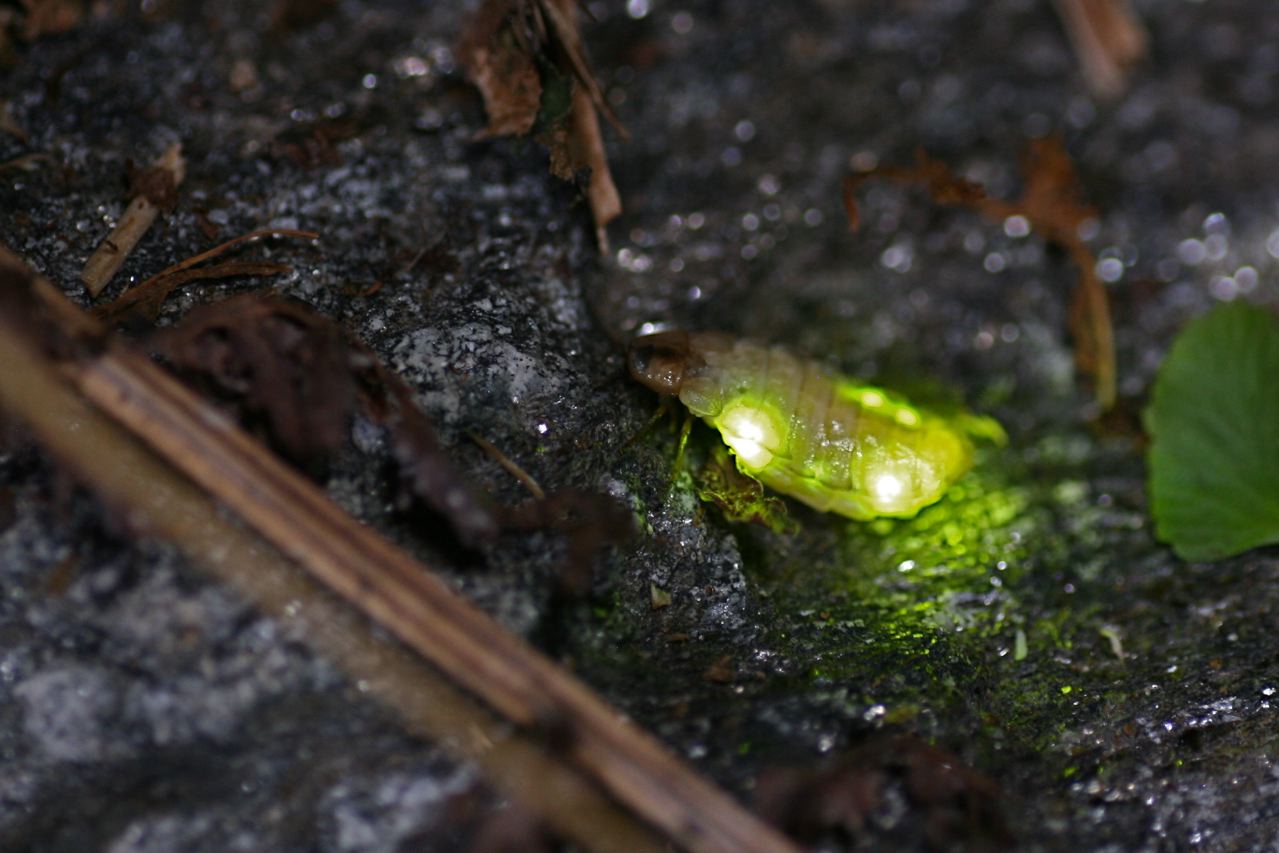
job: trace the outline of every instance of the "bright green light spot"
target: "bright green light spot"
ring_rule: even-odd
[[[871,505],[876,513],[884,515],[900,514],[904,512],[911,512],[918,508],[919,494],[907,488],[907,480],[889,468],[874,475],[871,481]]]
[[[740,403],[728,409],[718,418],[716,425],[721,432],[723,439],[747,468],[756,471],[766,468],[773,460],[775,451],[781,444],[779,432],[773,418],[764,410],[745,403]]]
[[[1060,692],[1064,695],[1069,695],[1072,691],[1073,688],[1069,685],[1065,685],[1060,688]]]
[[[882,407],[886,401],[884,395],[876,390],[866,390],[861,395],[861,403],[867,407],[876,408]]]
[[[877,475],[874,484],[875,495],[881,504],[890,504],[903,493],[904,487],[901,480],[893,474],[889,473]]]

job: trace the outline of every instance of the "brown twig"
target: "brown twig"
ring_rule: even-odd
[[[253,240],[279,236],[303,239],[318,239],[319,234],[315,232],[293,229],[278,228],[256,230],[239,236],[184,260],[165,269],[140,283],[135,289],[143,288],[155,281],[210,260],[224,253],[238,244]]]
[[[577,20],[578,11],[586,6],[577,0],[541,0],[536,7],[549,23],[548,30],[554,33],[556,40],[561,46],[575,78],[586,91],[591,103],[606,119],[623,140],[629,140],[629,133],[608,104],[603,92],[586,58]]]
[[[12,105],[9,100],[0,101],[0,131],[9,134],[23,144],[28,143],[28,136],[24,128],[17,122],[12,113]],[[4,37],[2,30],[3,23],[0,23],[0,62],[3,62],[3,46],[2,41]]]
[[[592,107],[592,97],[580,86],[573,93],[572,129],[573,149],[580,160],[589,164],[590,172],[587,189],[587,195],[595,227],[597,243],[602,255],[609,255],[608,224],[622,213],[621,198],[609,169],[597,113]]]
[[[1083,76],[1090,90],[1099,97],[1112,99],[1122,94],[1126,87],[1128,69],[1146,56],[1148,38],[1143,26],[1127,0],[1055,0],[1055,4],[1079,61]]]
[[[138,193],[129,204],[117,225],[88,260],[80,276],[91,296],[96,297],[120,268],[126,258],[157,218],[166,200],[152,187]],[[184,180],[186,164],[182,155],[180,143],[174,143],[158,158],[153,167],[161,182],[166,181],[170,193]]]
[[[48,282],[39,282],[11,256],[0,255],[0,318],[7,319],[0,346],[16,345],[43,323],[65,357],[51,373],[66,376],[91,403],[327,588],[332,590],[461,686],[517,725],[549,739],[556,754],[634,814],[660,830],[681,848],[710,851],[793,851],[796,847],[683,765],[651,737],[630,725],[582,684],[458,596],[437,574],[346,514],[316,486],[292,471],[223,417],[211,417],[208,407],[169,375],[77,310]],[[29,371],[0,371],[0,388],[7,393]],[[6,356],[6,363],[27,363],[38,348]]]
[[[241,243],[269,237],[289,237],[312,240],[319,238],[318,233],[293,229],[260,229],[234,238],[171,266],[148,278],[126,291],[114,301],[98,309],[98,315],[112,323],[134,309],[154,317],[165,299],[178,287],[193,280],[224,278],[240,275],[271,275],[290,271],[286,265],[264,262],[228,262],[192,272],[193,267],[218,257]]]
[[[618,853],[665,850],[666,844],[601,793],[591,779],[569,767],[540,739],[518,732],[458,690],[404,647],[387,641],[361,615],[318,586],[269,543],[225,514],[214,500],[78,394],[29,326],[14,327],[15,316],[4,300],[12,295],[13,274],[30,275],[13,267],[0,248],[0,364],[23,364],[24,370],[0,371],[0,409],[19,418],[43,447],[141,534],[170,540],[206,570],[274,618],[298,627],[296,634],[346,672],[369,695],[397,711],[412,730],[477,763],[488,779],[506,794],[526,804],[566,836],[587,847]]]
[[[26,41],[32,41],[44,35],[66,32],[79,26],[85,18],[86,4],[77,0],[26,0],[21,5],[25,7],[26,15],[23,36]]]
[[[468,430],[467,434],[470,439],[525,487],[536,500],[543,500],[546,496],[544,491],[532,476],[489,441],[478,434]]]
[[[10,160],[0,163],[0,174],[11,170],[34,171],[40,163],[54,163],[53,156],[38,152],[18,156]]]
[[[846,177],[843,186],[843,202],[851,231],[857,231],[861,222],[855,192],[867,179],[876,178],[924,186],[937,204],[964,206],[977,211],[993,222],[1001,222],[1014,215],[1023,216],[1037,233],[1065,250],[1080,272],[1071,300],[1068,324],[1073,337],[1076,366],[1082,374],[1092,377],[1095,398],[1103,412],[1112,408],[1117,400],[1117,372],[1112,323],[1106,290],[1096,272],[1096,260],[1080,233],[1080,224],[1097,217],[1096,210],[1082,201],[1077,174],[1071,159],[1059,139],[1051,137],[1032,140],[1023,159],[1024,184],[1020,198],[1007,200],[989,197],[982,186],[957,176],[945,163],[928,155],[922,148],[916,151],[916,163],[911,167],[884,166]]]
[[[181,270],[166,277],[151,280],[148,287],[133,287],[115,300],[96,309],[94,313],[108,323],[116,323],[127,314],[135,311],[153,320],[165,300],[176,289],[190,282],[200,280],[216,280],[242,276],[251,277],[269,276],[290,272],[292,268],[284,264],[269,262],[239,261],[228,261],[204,267]]]

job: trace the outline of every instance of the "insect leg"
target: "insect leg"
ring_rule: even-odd
[[[673,398],[665,396],[660,398],[660,405],[644,426],[624,442],[620,449],[626,450],[647,434],[665,417],[674,412]]]
[[[693,414],[685,410],[683,422],[681,426],[675,461],[673,468],[678,469],[681,463],[691,432],[694,420]]]

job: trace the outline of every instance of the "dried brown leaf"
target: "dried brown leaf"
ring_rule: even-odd
[[[345,441],[357,396],[344,338],[334,325],[299,302],[255,294],[245,294],[195,309],[174,326],[162,330],[152,339],[153,348],[205,394],[233,408],[242,422],[264,435],[281,454],[311,469]]]
[[[411,389],[397,376],[385,368],[369,350],[360,345],[357,350],[362,369],[357,372],[366,401],[374,401],[370,409],[373,419],[385,426],[392,437],[392,453],[412,493],[449,521],[458,537],[466,546],[475,547],[489,540],[498,532],[499,524],[495,509],[486,495],[466,482],[452,461],[451,452],[441,446],[428,419],[415,404]]]
[[[795,838],[814,843],[828,843],[833,840],[856,844],[868,833],[891,790],[905,797],[911,818],[896,825],[924,836],[911,844],[905,838],[877,839],[883,847],[891,840],[913,848],[922,840],[938,849],[1005,849],[1013,842],[1001,813],[999,788],[992,780],[964,766],[958,757],[910,736],[872,735],[870,740],[818,769],[777,767],[766,769],[758,780],[755,798],[756,811]]]
[[[545,499],[530,501],[505,512],[505,525],[513,529],[555,531],[566,539],[567,555],[560,577],[561,588],[573,597],[585,594],[590,588],[595,557],[606,547],[625,541],[634,533],[634,523],[630,512],[615,500],[599,494],[574,490],[565,490],[548,495]]]
[[[44,35],[66,32],[80,25],[86,14],[86,4],[81,0],[21,0],[26,10],[23,37],[28,41],[36,39]]]
[[[856,230],[860,221],[855,194],[862,183],[871,178],[924,186],[937,204],[969,206],[997,223],[1015,215],[1025,216],[1033,229],[1065,250],[1080,271],[1069,311],[1069,330],[1073,338],[1077,370],[1093,380],[1095,398],[1103,411],[1111,409],[1116,401],[1116,371],[1112,323],[1107,292],[1095,272],[1096,260],[1079,233],[1082,225],[1097,216],[1096,210],[1082,201],[1079,180],[1072,161],[1058,137],[1033,139],[1022,161],[1024,185],[1021,197],[1010,201],[988,197],[980,185],[957,176],[943,163],[918,150],[914,167],[882,166],[844,179],[843,198],[851,229]]]
[[[1024,185],[1021,197],[1011,202],[982,197],[974,205],[990,219],[1000,222],[1012,215],[1024,215],[1036,230],[1049,240],[1066,248],[1081,242],[1078,233],[1081,224],[1097,217],[1096,209],[1082,202],[1078,176],[1070,157],[1057,137],[1046,137],[1032,140],[1021,160]]]
[[[540,109],[542,86],[534,53],[513,19],[522,4],[516,0],[489,0],[479,10],[464,33],[459,48],[459,56],[468,77],[481,91],[489,123],[480,136],[525,135],[532,130]]]
[[[1115,405],[1117,383],[1112,323],[1108,295],[1096,271],[1096,258],[1080,235],[1082,224],[1096,218],[1097,210],[1082,201],[1079,180],[1071,158],[1057,137],[1033,140],[1023,160],[1024,187],[1022,196],[1011,204],[988,199],[982,205],[983,212],[997,222],[1015,214],[1026,216],[1035,231],[1065,249],[1080,272],[1077,284],[1072,296],[1068,322],[1073,341],[1077,370],[1093,379],[1095,397],[1104,412]]]
[[[471,487],[456,469],[447,450],[440,446],[428,419],[414,403],[412,391],[399,377],[389,371],[364,344],[348,339],[338,326],[306,305],[277,296],[249,293],[199,308],[153,338],[153,348],[207,396],[230,408],[242,423],[263,435],[281,454],[311,470],[322,468],[330,454],[345,443],[357,401],[362,402],[373,419],[387,428],[392,438],[392,452],[414,494],[446,518],[462,543],[474,547],[496,534],[499,524],[484,495]]]
[[[490,123],[480,136],[533,134],[550,150],[550,172],[565,180],[575,180],[580,173],[588,169],[587,195],[601,251],[607,251],[606,225],[621,213],[621,201],[609,168],[597,114],[602,113],[625,139],[627,134],[608,105],[586,58],[577,22],[577,4],[572,0],[488,0],[470,22],[458,49],[469,78],[481,91]],[[568,109],[559,115],[548,109],[548,91],[560,92],[566,83],[570,91]]]

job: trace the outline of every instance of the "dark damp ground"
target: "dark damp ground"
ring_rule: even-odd
[[[1264,2],[1136,2],[1151,35],[1151,58],[1119,101],[1091,99],[1049,2],[662,2],[597,3],[586,37],[609,98],[633,137],[608,152],[627,211],[610,227],[611,253],[598,257],[588,211],[529,141],[472,141],[485,118],[451,51],[461,20],[451,4],[344,2],[324,20],[288,33],[271,32],[261,3],[207,3],[94,22],[21,50],[0,91],[27,140],[0,133],[0,162],[39,152],[53,161],[0,173],[0,238],[78,299],[77,272],[123,208],[125,162],[148,163],[169,141],[182,140],[190,163],[176,211],[146,237],[108,293],[223,239],[266,225],[317,230],[320,248],[277,243],[252,250],[296,268],[273,285],[342,321],[407,378],[470,478],[512,504],[523,488],[464,437],[484,435],[548,488],[600,490],[632,508],[641,534],[601,563],[593,596],[566,609],[548,607],[562,550],[551,535],[506,536],[467,566],[393,511],[381,432],[362,421],[327,484],[341,504],[405,542],[512,629],[534,639],[714,779],[750,800],[766,767],[817,764],[854,750],[847,786],[933,744],[1000,786],[994,805],[1023,849],[1251,849],[1279,839],[1279,776],[1275,769],[1279,560],[1272,548],[1213,565],[1186,565],[1152,539],[1137,432],[1093,426],[1096,409],[1074,378],[1065,318],[1075,270],[1040,241],[888,183],[862,190],[862,231],[848,234],[839,189],[849,164],[907,163],[918,145],[1001,196],[1014,196],[1027,140],[1057,133],[1076,159],[1085,195],[1101,212],[1091,243],[1115,305],[1122,413],[1138,413],[1162,356],[1179,327],[1221,299],[1279,302],[1275,150],[1279,150],[1279,21]],[[0,848],[55,850],[392,850],[463,843],[452,802],[477,776],[412,737],[304,644],[160,547],[132,545],[86,495],[66,495],[37,453],[20,449],[0,457]],[[628,445],[656,409],[656,398],[626,379],[613,338],[665,324],[725,330],[784,344],[893,387],[939,386],[1000,419],[1011,437],[940,503],[911,521],[859,524],[789,505],[797,536],[732,523],[694,497],[692,477],[717,438],[699,426],[678,471],[669,424]],[[954,804],[992,798],[978,778],[948,800],[912,794],[889,769],[860,845],[977,847],[1001,835]],[[164,318],[254,283],[192,286]]]

